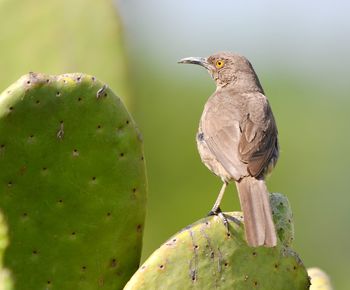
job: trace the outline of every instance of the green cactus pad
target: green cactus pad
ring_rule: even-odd
[[[17,290],[66,289],[118,289],[122,287],[138,266],[140,254],[145,211],[146,179],[141,137],[131,117],[120,100],[107,86],[91,76],[78,73],[54,76],[31,73],[24,76],[0,95],[0,204],[9,227],[10,244],[5,254],[5,266],[11,270]]]
[[[260,247],[256,248],[249,247],[245,240],[241,213],[227,213],[230,231],[228,233],[220,217],[214,216],[205,218],[186,228],[171,238],[150,256],[134,275],[123,290],[140,289],[180,289],[230,289],[241,290],[252,289],[269,290],[273,289],[294,290],[304,290],[309,289],[309,281],[307,273],[301,261],[293,251],[280,244],[273,248]]]
[[[270,193],[270,201],[273,214],[273,218],[275,225],[277,234],[281,242],[286,246],[291,246],[294,239],[294,230],[293,215],[291,207],[288,198],[284,195],[280,193]]]
[[[31,70],[58,74],[67,71],[84,71],[92,74],[108,83],[122,99],[129,109],[133,105],[133,101],[129,75],[129,65],[125,46],[123,26],[118,7],[115,1],[109,0],[104,1],[84,0],[73,1],[69,0],[50,1],[44,0],[27,1],[15,0],[0,0],[0,13],[1,25],[7,29],[0,29],[1,44],[0,49],[0,66],[3,71],[0,80],[0,88],[4,88],[14,80],[18,75]]]

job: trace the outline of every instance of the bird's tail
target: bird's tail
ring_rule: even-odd
[[[272,247],[276,246],[277,242],[275,227],[273,222],[268,190],[264,181],[265,180],[260,180],[253,177],[245,177],[240,182],[236,182],[237,187],[242,211],[243,211],[245,228],[246,239],[248,244],[253,247],[261,246]]]

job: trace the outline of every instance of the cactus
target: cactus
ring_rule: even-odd
[[[225,214],[229,221],[229,232],[227,232],[220,218],[216,216],[207,217],[187,227],[171,238],[151,255],[128,282],[123,290],[146,289],[232,289],[238,290],[243,289],[252,289],[269,290],[273,289],[294,290],[308,290],[310,284],[306,270],[298,255],[290,248],[280,242],[273,248],[260,247],[251,249],[246,243],[244,233],[242,212],[234,212]],[[278,204],[278,208],[272,208],[276,217],[282,217],[289,211],[282,208],[288,203],[277,193],[270,198],[274,199],[283,200],[282,205]],[[282,238],[290,241],[290,234],[284,234],[290,231],[290,223],[280,223]]]
[[[10,269],[17,290],[64,289],[120,289],[136,269],[139,263],[145,210],[145,199],[146,181],[141,136],[121,101],[107,86],[91,76],[78,73],[54,76],[31,73],[24,76],[0,95],[0,204],[9,228],[10,244],[5,254],[5,266]]]
[[[127,54],[124,47],[123,28],[115,1],[109,0],[99,1],[93,0],[73,1],[69,0],[49,1],[44,0],[26,1],[13,0],[9,1],[0,0],[0,13],[1,25],[7,29],[0,29],[1,44],[0,49],[0,55],[5,56],[0,58],[0,67],[7,72],[2,74],[0,80],[0,87],[4,88],[21,74],[30,71],[37,71],[55,73],[82,71],[93,74],[106,82],[112,87],[117,89],[116,93],[121,97],[129,109],[132,104],[128,68]],[[14,19],[18,20],[14,24]]]
[[[273,217],[276,229],[277,234],[280,240],[285,246],[290,247],[294,239],[294,229],[293,216],[290,204],[288,198],[282,194],[278,193],[270,193],[270,201],[273,214]]]
[[[307,270],[311,279],[311,283],[310,290],[331,290],[333,289],[330,279],[327,274],[320,269],[318,268],[310,268]]]
[[[3,266],[3,260],[4,252],[8,245],[8,242],[7,227],[3,217],[2,213],[0,213],[0,290],[9,290],[13,289],[12,279],[11,278],[10,273],[7,268],[6,270]]]

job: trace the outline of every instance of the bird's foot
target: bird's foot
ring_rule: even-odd
[[[208,216],[211,216],[216,215],[217,216],[222,220],[228,234],[229,232],[229,224],[227,219],[223,213],[222,212],[219,206],[217,209],[213,208],[208,214]]]
[[[216,207],[214,206],[208,214],[207,216],[220,215],[218,214],[223,212],[222,211],[220,207]]]
[[[214,212],[212,209],[207,215],[207,216],[211,216],[218,215],[219,212],[218,211]]]

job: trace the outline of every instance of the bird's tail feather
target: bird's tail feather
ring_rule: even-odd
[[[275,227],[273,221],[269,198],[269,194],[264,180],[260,180],[253,177],[245,177],[240,182],[236,182],[241,206],[243,211],[246,237],[248,245],[253,247],[262,246],[271,247],[276,246],[277,242]]]

